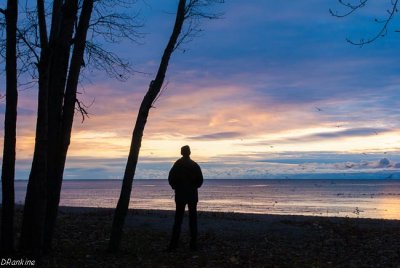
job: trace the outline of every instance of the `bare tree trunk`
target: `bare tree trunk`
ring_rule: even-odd
[[[18,12],[18,0],[7,0],[7,8],[5,12],[6,22],[6,33],[7,37],[6,44],[6,105],[4,131],[3,164],[2,162],[2,208],[1,231],[1,250],[3,254],[8,254],[14,252],[14,217],[15,195],[14,189],[15,169],[16,139],[17,104],[18,100],[17,83],[17,69],[16,46],[16,39]]]
[[[160,91],[163,84],[170,58],[173,52],[182,29],[183,24],[185,20],[185,12],[186,0],[180,0],[178,5],[176,18],[173,30],[168,43],[164,51],[158,70],[156,77],[150,84],[147,92],[141,104],[136,121],[132,137],[130,149],[124,175],[123,182],[119,199],[114,216],[109,244],[109,251],[116,252],[119,248],[122,236],[124,223],[128,210],[131,191],[141,145],[142,138],[148,115],[153,103]]]
[[[20,246],[21,250],[37,255],[41,254],[43,241],[44,219],[46,204],[46,186],[47,164],[47,144],[48,112],[47,106],[48,98],[48,82],[49,74],[50,50],[48,42],[45,15],[44,0],[37,0],[38,20],[41,49],[40,60],[38,64],[39,80],[38,111],[36,129],[36,135],[34,153],[31,171],[29,178],[27,192],[25,202],[21,233]]]
[[[48,162],[48,191],[49,195],[53,191],[51,184],[53,180],[54,168],[56,160],[57,146],[61,128],[62,108],[64,96],[64,91],[67,77],[72,38],[78,9],[78,0],[67,0],[63,6],[61,16],[59,31],[53,33],[55,34],[53,46],[54,46],[53,52],[56,57],[53,57],[50,68],[48,110],[48,150],[47,154]]]
[[[76,34],[75,33],[74,47],[69,70],[65,94],[64,104],[62,108],[62,116],[60,133],[58,134],[52,155],[54,160],[52,167],[49,168],[49,181],[48,185],[49,189],[48,194],[48,199],[46,215],[45,242],[45,247],[50,250],[51,246],[57,215],[64,170],[67,152],[69,147],[75,108],[77,87],[86,44],[86,38],[93,7],[93,0],[85,0],[83,3],[82,9]]]

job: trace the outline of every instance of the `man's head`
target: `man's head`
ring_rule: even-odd
[[[186,146],[181,147],[181,155],[185,157],[189,157],[191,153],[190,148],[188,145],[184,145]]]

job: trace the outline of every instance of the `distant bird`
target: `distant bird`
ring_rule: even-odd
[[[337,129],[338,128],[342,127],[342,125],[336,125]]]
[[[367,153],[362,153],[363,155],[367,155]]]
[[[374,131],[374,134],[377,135],[378,135],[378,132]]]
[[[387,152],[384,152],[384,154],[387,154]]]
[[[316,110],[320,112],[321,111],[323,111],[321,108],[317,107],[315,107]]]

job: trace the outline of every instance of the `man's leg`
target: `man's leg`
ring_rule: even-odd
[[[189,214],[189,225],[191,237],[190,243],[190,247],[192,250],[196,250],[197,248],[197,202],[193,202],[188,204]]]
[[[170,249],[174,249],[177,247],[181,229],[181,226],[184,214],[185,208],[185,203],[176,202],[175,220],[174,222],[171,241],[169,248]]]

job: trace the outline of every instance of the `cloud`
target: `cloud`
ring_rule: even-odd
[[[293,134],[289,136],[283,137],[279,139],[274,139],[255,142],[250,142],[243,145],[245,146],[267,146],[273,144],[289,143],[311,142],[320,141],[335,140],[339,140],[344,138],[365,137],[374,137],[378,135],[386,133],[395,131],[394,129],[382,128],[372,128],[364,127],[362,128],[355,128],[342,130],[332,129],[331,131],[317,132],[312,134],[302,135],[301,133],[297,134]]]
[[[377,135],[380,133],[388,132],[392,130],[388,129],[382,128],[354,128],[352,129],[348,129],[339,131],[331,132],[327,132],[317,133],[303,137],[305,140],[322,139],[340,138],[347,137],[353,137],[366,136]]]
[[[198,136],[191,137],[187,138],[190,140],[211,140],[228,139],[233,138],[240,137],[242,134],[238,132],[217,132],[219,133],[206,134]]]

